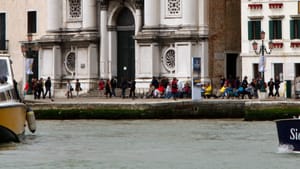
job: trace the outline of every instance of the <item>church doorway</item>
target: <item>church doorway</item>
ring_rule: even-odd
[[[237,77],[237,59],[238,55],[236,54],[229,53],[228,55],[227,53],[226,62],[226,76],[227,78],[233,80],[231,79],[236,79]]]
[[[118,82],[120,82],[124,79],[128,80],[135,79],[135,46],[134,39],[133,39],[135,27],[134,26],[134,18],[131,12],[128,8],[124,7],[120,12],[118,17],[117,20],[117,72]]]

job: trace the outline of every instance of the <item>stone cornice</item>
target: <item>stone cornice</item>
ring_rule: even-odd
[[[149,34],[140,33],[133,38],[139,43],[151,42],[162,43],[178,42],[187,41],[191,42],[191,41],[195,42],[208,40],[208,35],[202,35],[194,33],[190,34],[176,34],[176,35],[172,33],[164,34],[155,33]]]

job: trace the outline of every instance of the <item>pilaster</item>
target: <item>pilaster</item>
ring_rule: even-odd
[[[83,26],[82,24],[83,29],[92,28],[96,28],[96,0],[84,0],[83,3]]]
[[[47,25],[47,30],[50,31],[60,30],[58,29],[62,27],[62,1],[60,0],[47,0],[47,8],[48,12]]]
[[[145,27],[151,27],[158,26],[160,21],[160,0],[145,0],[144,14],[145,22]]]

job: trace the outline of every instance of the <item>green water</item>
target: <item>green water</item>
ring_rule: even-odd
[[[300,163],[299,159],[300,155],[291,153],[279,153],[277,136],[275,123],[270,121],[262,122],[247,122],[240,120],[139,120],[129,121],[80,120],[76,121],[37,121],[38,129],[36,134],[32,135],[27,131],[26,140],[22,143],[18,144],[12,143],[0,146],[1,169],[95,169],[210,169],[295,169]]]

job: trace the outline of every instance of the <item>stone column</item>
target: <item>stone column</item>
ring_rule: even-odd
[[[109,56],[108,49],[108,40],[107,21],[107,10],[108,4],[106,3],[102,3],[100,9],[101,7],[100,16],[100,26],[101,24],[100,33],[100,77],[103,78],[108,78],[109,70],[109,59],[108,54]]]
[[[140,30],[141,32],[142,26],[142,11],[143,5],[141,1],[137,1],[136,4],[136,12],[135,16],[136,15],[135,30],[135,34],[137,34]]]
[[[95,28],[96,26],[96,0],[83,0],[83,23],[82,25],[83,29],[91,28]]]
[[[209,15],[208,12],[209,8],[208,4],[208,0],[199,0],[199,8],[198,6],[199,12],[199,19],[200,33],[203,34],[208,34],[208,19]]]
[[[62,27],[62,2],[64,1],[58,0],[47,0],[47,9],[48,13],[47,22],[47,30],[49,31],[53,31],[57,30]]]
[[[184,3],[182,6],[183,23],[184,26],[188,25],[189,26],[196,26],[197,20],[197,16],[194,15],[197,14],[197,10],[196,12],[197,6],[197,1],[199,0],[186,0],[182,3]]]
[[[145,27],[149,27],[158,26],[160,21],[160,0],[145,0],[144,5],[145,3],[144,10],[145,26]]]

